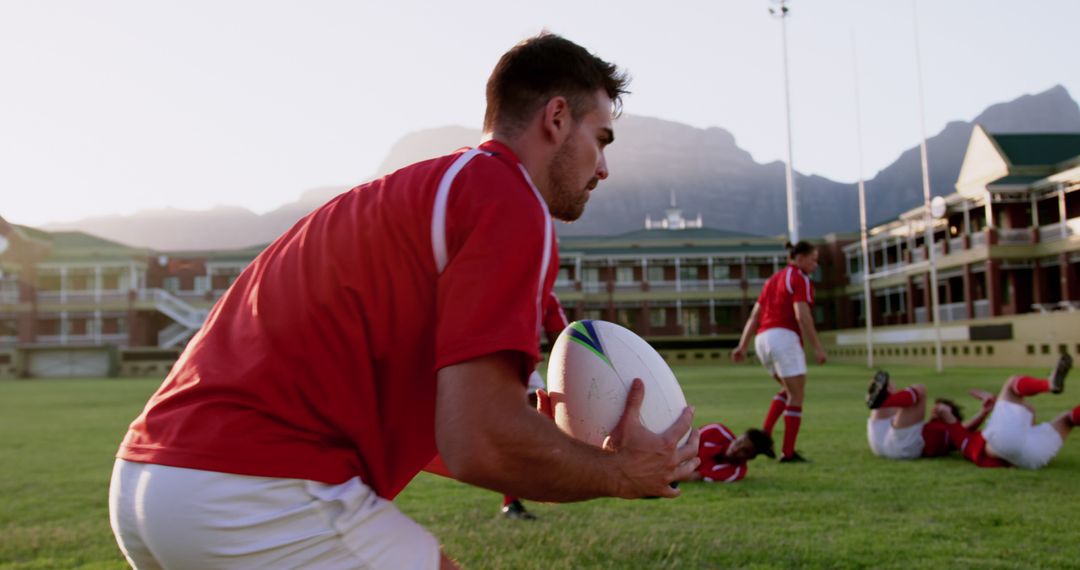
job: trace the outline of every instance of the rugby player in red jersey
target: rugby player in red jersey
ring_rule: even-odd
[[[546,33],[518,44],[500,58],[488,82],[484,143],[410,166],[344,193],[305,217],[259,254],[218,302],[121,442],[110,488],[110,522],[121,549],[133,567],[356,568],[454,568],[433,535],[398,510],[392,500],[438,453],[455,479],[520,497],[546,501],[573,501],[601,497],[676,497],[680,492],[669,485],[697,469],[698,436],[688,407],[665,433],[653,434],[638,421],[645,388],[639,380],[631,387],[623,417],[603,449],[572,439],[527,405],[525,384],[538,359],[543,303],[557,275],[558,253],[552,218],[570,221],[581,216],[590,192],[609,175],[604,150],[614,140],[613,121],[627,80],[615,67],[562,37]],[[690,441],[677,445],[688,429]]]
[[[867,404],[871,411],[867,424],[867,432],[869,447],[874,454],[889,459],[909,459],[944,456],[961,447],[962,443],[954,444],[950,439],[951,426],[956,425],[971,433],[977,430],[989,413],[994,401],[992,395],[986,394],[980,411],[968,421],[960,424],[961,416],[959,407],[949,399],[936,399],[930,413],[930,419],[926,420],[926,387],[920,384],[914,385],[898,390],[894,390],[887,372],[879,371],[871,382],[867,396]]]
[[[795,446],[801,424],[807,371],[803,343],[804,339],[813,347],[817,364],[826,362],[826,354],[819,340],[813,318],[814,290],[810,275],[818,266],[818,253],[816,247],[804,240],[795,245],[787,244],[789,255],[788,265],[767,280],[745,326],[738,344],[731,356],[734,362],[743,362],[751,337],[755,336],[755,348],[758,358],[782,388],[772,400],[762,429],[771,436],[778,418],[784,417],[784,435],[781,462],[806,462],[805,458],[796,451]]]
[[[772,438],[762,430],[751,429],[738,436],[721,423],[710,423],[699,428],[700,439],[698,455],[701,462],[697,470],[686,481],[699,481],[732,483],[743,479],[747,472],[747,462],[760,455],[775,458]]]
[[[1037,378],[1019,375],[1010,377],[1004,384],[998,396],[989,420],[981,435],[985,442],[985,453],[991,457],[999,458],[1021,468],[1038,469],[1048,464],[1057,454],[1074,427],[1080,423],[1080,405],[1060,414],[1051,421],[1035,424],[1035,411],[1024,399],[1047,392],[1057,394],[1063,393],[1066,377],[1072,366],[1072,357],[1062,354],[1048,378]]]

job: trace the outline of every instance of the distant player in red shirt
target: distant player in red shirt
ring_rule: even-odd
[[[958,444],[951,441],[950,431],[955,429],[954,424],[969,432],[975,432],[985,419],[994,403],[992,395],[986,394],[981,410],[967,422],[960,424],[961,416],[959,407],[951,400],[937,399],[932,407],[929,422],[926,418],[926,387],[920,384],[914,385],[898,390],[894,390],[886,371],[878,371],[868,389],[867,404],[871,411],[867,424],[868,443],[873,453],[884,458],[901,460],[944,456],[961,447],[963,436]]]
[[[521,43],[502,56],[488,82],[483,144],[416,164],[344,193],[305,217],[261,253],[222,297],[122,440],[110,487],[110,522],[123,553],[135,568],[418,568],[455,567],[429,532],[397,510],[391,499],[438,453],[457,480],[534,500],[573,501],[605,496],[629,498],[679,495],[669,484],[697,469],[697,431],[681,448],[677,443],[693,423],[689,407],[664,434],[653,434],[638,421],[644,389],[640,381],[631,387],[624,415],[605,450],[572,439],[526,404],[526,382],[538,359],[542,307],[558,272],[558,249],[551,217],[569,221],[581,216],[590,191],[609,174],[603,150],[615,139],[612,125],[626,78],[613,66],[559,36],[544,34]]]
[[[747,462],[759,455],[775,458],[772,438],[762,430],[751,429],[738,436],[722,424],[712,423],[699,427],[700,438],[698,455],[701,461],[697,471],[689,477],[686,481],[697,481],[733,483],[743,479],[747,472]]]
[[[816,247],[804,240],[794,245],[788,244],[789,256],[788,265],[767,280],[746,324],[738,345],[730,355],[735,362],[743,362],[751,337],[755,337],[755,350],[759,359],[782,388],[772,400],[762,429],[771,436],[778,418],[783,414],[785,430],[780,463],[807,461],[794,449],[801,424],[807,370],[803,345],[804,338],[813,347],[817,364],[826,362],[826,354],[819,340],[813,318],[814,290],[810,276],[818,266],[818,253]]]

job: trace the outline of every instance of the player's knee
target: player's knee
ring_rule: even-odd
[[[916,397],[917,402],[925,401],[927,395],[927,391],[925,386],[921,384],[916,384],[911,387]]]

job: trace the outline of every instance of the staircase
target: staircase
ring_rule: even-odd
[[[208,310],[195,308],[163,289],[149,289],[141,292],[140,296],[153,301],[156,309],[172,319],[175,322],[159,332],[158,337],[158,343],[160,348],[169,348],[174,347],[184,342],[194,334],[202,325],[208,314]]]

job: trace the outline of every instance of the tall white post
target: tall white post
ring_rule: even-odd
[[[935,359],[936,369],[939,373],[943,371],[941,330],[940,330],[939,303],[933,221],[930,209],[931,192],[928,174],[928,164],[925,129],[925,110],[924,106],[920,49],[918,27],[917,0],[912,0],[913,16],[913,28],[915,43],[917,71],[918,95],[921,137],[920,142],[920,149],[924,203],[925,242],[928,249],[928,253],[931,287],[930,296],[931,304],[929,308],[932,312],[932,320],[935,336]]]
[[[770,13],[779,18],[781,22],[784,74],[787,144],[787,160],[785,170],[787,207],[788,237],[793,244],[799,241],[799,229],[796,191],[793,178],[791,112],[788,57],[786,30],[786,21],[789,11],[786,0],[772,0],[779,5],[779,9],[770,9]]]
[[[866,343],[867,367],[871,369],[874,365],[873,356],[873,328],[871,311],[871,292],[867,221],[864,176],[863,171],[863,145],[861,127],[861,112],[855,34],[852,30],[852,52],[855,94],[856,124],[856,129],[858,153],[858,190],[860,221],[860,237],[862,254],[863,276],[864,312]]]

